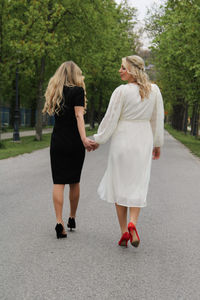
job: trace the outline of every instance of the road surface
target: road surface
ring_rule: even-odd
[[[80,204],[77,215],[77,231],[69,232],[67,239],[57,240],[55,232],[55,218],[51,196],[52,186],[49,159],[49,148],[0,161],[0,285],[0,299],[13,300],[84,300],[88,299],[115,300],[122,299],[143,300],[200,300],[200,294],[200,173],[200,160],[196,158],[181,144],[165,132],[165,144],[162,151],[161,159],[153,162],[150,186],[148,196],[148,206],[141,211],[138,226],[141,242],[139,248],[133,248],[130,244],[127,249],[119,247],[117,243],[120,238],[120,232],[114,206],[106,202],[99,200],[96,192],[99,182],[105,170],[109,145],[100,146],[98,150],[87,154],[82,175]],[[69,214],[68,188],[66,185],[64,215],[65,225]]]

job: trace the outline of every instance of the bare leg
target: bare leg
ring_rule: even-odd
[[[130,212],[129,210],[130,216],[130,222],[131,222],[136,226],[138,219],[140,211],[140,208],[138,207],[130,207]],[[133,241],[137,241],[138,239],[134,230],[133,237]]]
[[[128,231],[127,226],[127,207],[118,205],[119,204],[115,204],[117,213],[120,226],[122,234]]]
[[[140,211],[140,207],[130,207],[130,212],[129,210],[130,214],[130,222],[132,222],[135,226],[137,223]]]
[[[76,218],[74,217],[76,217],[76,213],[78,205],[80,193],[80,184],[78,183],[74,183],[76,184],[70,184],[69,194],[70,206],[70,217]]]
[[[53,189],[53,199],[54,205],[56,216],[57,223],[61,223],[64,227],[64,223],[62,218],[62,214],[64,198],[64,189],[65,185],[63,184],[54,184]]]

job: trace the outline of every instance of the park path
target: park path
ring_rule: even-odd
[[[36,131],[34,130],[29,130],[23,131],[23,130],[19,132],[20,137],[30,136],[34,136],[36,133]],[[1,139],[3,140],[8,139],[12,139],[13,137],[13,132],[4,132],[6,133],[1,133]],[[47,128],[42,130],[43,134],[50,133],[52,132],[52,128]]]
[[[49,148],[0,161],[0,285],[0,299],[7,300],[84,300],[88,299],[115,300],[122,299],[143,300],[200,300],[200,223],[199,219],[200,205],[200,161],[196,158],[181,144],[165,132],[165,143],[160,161],[153,161],[151,181],[148,196],[148,206],[142,210],[139,221],[138,228],[141,239],[140,247],[136,249],[130,246],[126,249],[120,247],[116,244],[120,237],[119,228],[115,212],[114,206],[98,199],[96,192],[100,180],[105,170],[109,144],[101,146],[95,152],[87,153],[82,176],[80,205],[77,216],[77,231],[68,233],[67,239],[57,240],[55,234],[55,220],[51,195],[52,185],[49,161]],[[65,223],[68,217],[69,207],[67,199],[68,189],[66,186],[65,203]]]
[[[26,131],[20,130],[19,133],[20,137],[33,136],[36,134],[36,130],[24,130]],[[12,139],[13,137],[13,132],[3,132],[5,133],[1,133],[1,140]],[[47,134],[52,132],[53,128],[44,128],[42,131],[43,134]],[[87,124],[85,126],[86,128],[90,126],[91,125]],[[94,124],[97,125],[97,123]]]

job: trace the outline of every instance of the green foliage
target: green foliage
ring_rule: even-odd
[[[198,102],[198,107],[200,106],[200,101],[199,97],[200,89],[200,17],[200,4],[199,0],[188,1],[186,0],[174,1],[168,0],[164,7],[151,12],[147,21],[146,28],[154,39],[152,49],[154,60],[157,70],[157,79],[161,86],[165,101],[173,114],[173,108],[178,106],[183,108],[184,111]],[[198,115],[198,108],[195,108],[195,114]]]
[[[191,152],[199,157],[200,157],[200,139],[196,139],[196,138],[188,134],[185,134],[172,128],[169,124],[166,124],[165,128],[172,136],[178,140],[188,148]]]
[[[133,32],[135,16],[135,10],[127,5],[127,1],[123,1],[122,5],[118,5],[112,0],[97,0],[93,1],[87,0],[81,1],[61,0],[57,1],[53,0],[1,0],[0,17],[0,64],[1,79],[0,88],[0,94],[3,103],[10,104],[15,101],[15,76],[16,68],[18,65],[20,76],[19,84],[20,96],[20,103],[25,107],[36,106],[41,96],[44,92],[51,75],[53,75],[56,69],[63,61],[70,60],[74,60],[82,69],[86,79],[87,95],[89,102],[88,108],[90,109],[91,104],[95,105],[95,109],[104,110],[108,102],[111,92],[120,82],[118,71],[123,56],[131,54],[135,52],[135,36]],[[99,98],[103,99],[99,105]],[[90,99],[94,100],[90,104]]]
[[[42,149],[48,147],[49,147],[51,134],[43,134],[42,140],[41,141],[37,141],[34,136],[22,137],[21,138],[19,143],[14,142],[11,140],[4,140],[0,142],[0,159],[3,159],[15,156],[26,153],[30,153],[36,150]],[[90,128],[86,128],[86,134],[87,136],[91,136],[96,133],[97,129],[97,127],[92,130],[88,129]]]
[[[28,137],[22,137],[19,144],[10,140],[6,140],[1,142],[3,146],[0,150],[0,159],[4,159],[6,158],[15,156],[26,153],[30,153],[33,151],[44,148],[49,146],[50,138],[50,134],[44,134],[43,137],[42,141],[39,141],[39,142],[34,139],[36,138],[32,136]]]

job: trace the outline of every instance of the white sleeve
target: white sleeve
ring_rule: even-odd
[[[107,110],[103,119],[100,124],[98,129],[97,134],[94,135],[94,138],[97,143],[102,144],[106,143],[113,133],[117,126],[121,113],[123,105],[123,85],[122,85],[117,88],[114,91],[111,97]]]
[[[159,88],[156,85],[156,99],[153,111],[151,120],[150,121],[152,129],[153,135],[153,141],[154,147],[160,147],[163,145],[164,141],[164,109],[162,96]]]

